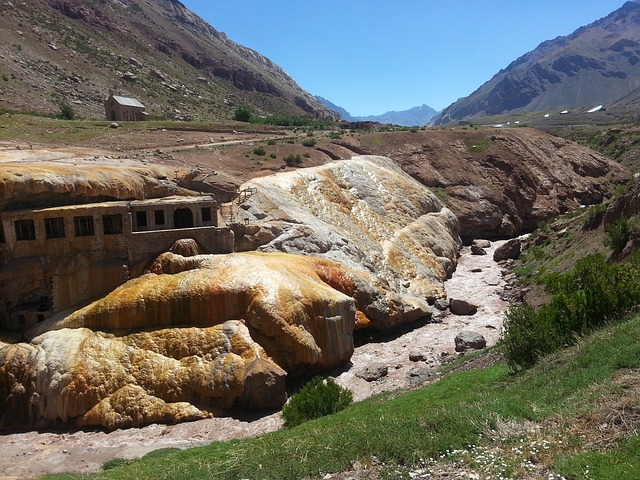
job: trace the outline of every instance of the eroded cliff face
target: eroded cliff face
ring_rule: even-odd
[[[444,294],[442,284],[455,265],[459,244],[457,219],[432,193],[382,157],[362,157],[253,181],[258,193],[243,207],[250,220],[241,243],[258,247],[260,251],[218,255],[200,255],[194,242],[182,242],[156,259],[146,274],[125,283],[102,298],[70,314],[52,317],[27,332],[28,343],[0,345],[0,400],[3,405],[0,430],[67,425],[124,428],[152,422],[177,422],[205,417],[239,406],[251,409],[277,408],[286,400],[285,375],[309,375],[345,365],[353,353],[353,333],[356,328],[390,329],[407,322],[430,319],[430,301]]]
[[[285,400],[285,374],[251,338],[247,329],[241,321],[230,321],[213,327],[201,328],[162,329],[119,336],[85,328],[53,330],[32,339],[30,344],[9,345],[0,350],[0,391],[3,401],[0,425],[3,429],[45,427],[58,425],[99,426],[114,429],[156,422],[170,423],[205,418],[221,409],[250,402],[254,408],[272,408],[280,406]]]
[[[466,240],[477,238],[506,238],[532,231],[542,222],[578,207],[602,202],[606,194],[630,179],[630,171],[616,162],[585,147],[529,128],[494,129],[490,128],[464,129],[432,129],[422,132],[381,132],[345,137],[338,142],[355,151],[384,155],[391,158],[406,172],[421,183],[437,192],[460,220],[460,235]]]

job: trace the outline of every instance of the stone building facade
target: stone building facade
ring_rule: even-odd
[[[106,119],[112,121],[143,121],[147,119],[147,114],[145,111],[145,106],[141,104],[138,100],[132,98],[113,95],[111,92],[109,96],[104,102],[105,112]]]
[[[217,204],[211,196],[193,197],[169,197],[149,200],[108,202],[51,208],[2,212],[0,216],[0,323],[10,330],[23,330],[55,314],[89,301],[112,290],[131,277],[142,273],[147,263],[161,253],[166,251],[179,239],[190,238],[195,239],[205,253],[231,253],[234,249],[233,232],[228,228],[217,227]]]

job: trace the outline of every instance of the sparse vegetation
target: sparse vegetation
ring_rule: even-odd
[[[526,304],[511,307],[507,312],[505,321],[504,346],[506,360],[512,370],[531,367],[540,358],[576,342],[580,337],[624,316],[632,309],[638,307],[640,296],[640,265],[608,263],[602,255],[593,255],[580,260],[571,272],[563,274],[554,274],[546,276],[546,285],[553,297],[551,303],[536,309]]]
[[[256,147],[252,150],[255,155],[262,156],[266,155],[266,151],[264,147]]]
[[[58,116],[58,117],[64,120],[73,120],[77,117],[73,108],[68,102],[64,101],[63,101],[59,104],[60,112]]]
[[[296,166],[301,164],[303,160],[300,154],[290,154],[283,159],[286,165],[292,167],[292,166]]]
[[[311,138],[312,139],[306,139],[302,141],[302,145],[306,147],[313,147],[315,146],[317,142],[315,139]]]
[[[620,218],[619,220],[605,227],[605,245],[612,249],[613,253],[620,253],[625,247],[631,235],[632,229],[630,222],[625,218]]]
[[[245,105],[240,105],[235,110],[233,119],[237,121],[244,122],[250,122],[252,118],[252,113],[250,109]]]

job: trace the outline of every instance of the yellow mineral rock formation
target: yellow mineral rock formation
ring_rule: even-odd
[[[85,328],[53,330],[33,339],[31,344],[10,345],[0,350],[0,392],[12,408],[3,410],[0,425],[1,429],[50,426],[73,423],[83,426],[103,426],[109,428],[130,427],[152,422],[172,423],[205,417],[236,405],[257,409],[278,408],[285,400],[285,372],[268,357],[262,348],[252,340],[243,322],[233,320],[212,327],[161,329],[121,336],[93,331]]]

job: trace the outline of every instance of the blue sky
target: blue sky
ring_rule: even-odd
[[[509,63],[546,40],[571,33],[576,29],[604,17],[624,5],[623,0],[291,0],[181,0],[187,7],[234,41],[259,52],[283,68],[302,88],[315,95],[320,95],[357,116],[381,114],[391,110],[404,110],[424,104],[440,110],[471,93]]]

